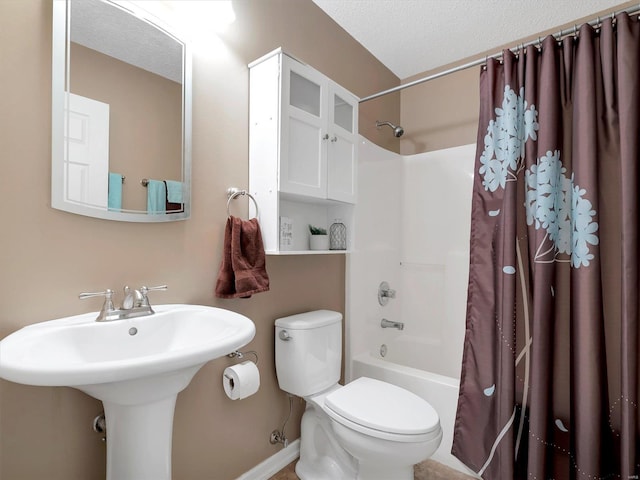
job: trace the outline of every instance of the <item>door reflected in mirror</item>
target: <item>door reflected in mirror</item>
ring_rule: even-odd
[[[103,0],[54,0],[53,52],[52,185],[52,206],[69,212],[114,220],[152,222],[170,221],[188,218],[190,210],[191,66],[186,44],[139,12],[130,11],[112,2]]]

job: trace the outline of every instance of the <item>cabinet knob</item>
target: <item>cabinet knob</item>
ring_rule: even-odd
[[[337,142],[337,136],[334,135],[333,138],[332,136],[330,141],[333,142]]]
[[[328,134],[324,134],[322,138],[324,140],[325,140],[329,139],[329,135]]]

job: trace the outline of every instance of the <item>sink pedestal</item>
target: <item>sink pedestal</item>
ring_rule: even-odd
[[[107,480],[171,480],[172,431],[174,410],[177,394],[155,403],[136,405],[119,405],[103,401],[107,430]]]
[[[107,431],[107,480],[171,480],[172,431],[175,405],[178,393],[185,388],[202,365],[198,365],[193,367],[140,379],[75,387],[103,402]]]

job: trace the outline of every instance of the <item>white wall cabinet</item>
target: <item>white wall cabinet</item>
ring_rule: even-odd
[[[278,49],[250,64],[250,191],[259,205],[261,226],[267,253],[341,253],[345,251],[318,252],[308,250],[308,224],[328,228],[338,218],[347,226],[347,249],[353,244],[353,208],[357,194],[357,146],[358,98],[313,68],[295,59]],[[280,244],[280,228],[281,216],[290,219],[293,225],[291,245]]]

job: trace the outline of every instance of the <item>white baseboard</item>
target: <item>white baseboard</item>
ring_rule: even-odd
[[[296,439],[285,448],[265,460],[253,468],[236,479],[237,480],[267,480],[285,467],[299,457],[300,445],[300,440]]]

